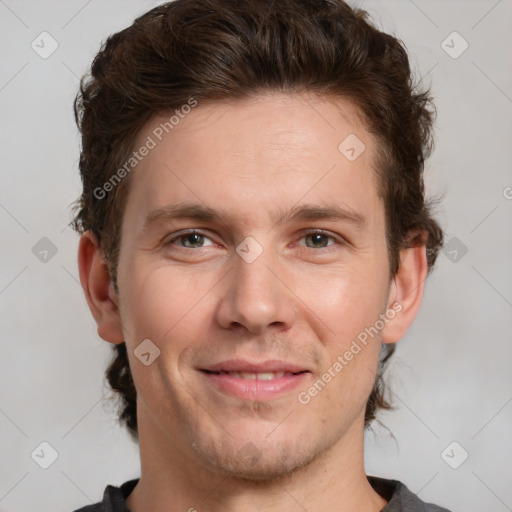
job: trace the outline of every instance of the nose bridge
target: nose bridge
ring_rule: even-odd
[[[233,268],[228,281],[228,289],[222,299],[222,303],[219,309],[219,322],[225,327],[235,324],[240,324],[253,333],[260,332],[268,326],[274,324],[289,327],[293,319],[293,306],[287,288],[276,275],[279,275],[279,264],[278,259],[270,246],[263,247],[263,243],[252,237],[247,237],[237,248],[233,260]]]

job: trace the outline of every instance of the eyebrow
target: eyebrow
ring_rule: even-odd
[[[274,226],[295,220],[333,220],[346,222],[362,229],[366,227],[367,222],[364,216],[348,207],[344,207],[338,204],[304,204],[285,211],[281,209],[276,210],[271,216]],[[223,208],[213,209],[201,204],[185,202],[166,206],[152,211],[145,217],[143,232],[155,224],[180,219],[200,220],[210,222],[217,222],[226,224],[234,220],[235,216]]]

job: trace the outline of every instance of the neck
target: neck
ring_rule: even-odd
[[[357,510],[361,512],[379,512],[387,502],[373,490],[366,477],[364,467],[363,448],[364,438],[362,425],[353,425],[336,445],[322,453],[308,465],[279,479],[256,481],[221,475],[196,462],[193,454],[184,452],[178,439],[170,440],[149,422],[140,418],[139,431],[141,462],[141,479],[126,501],[131,512],[184,511],[211,512],[221,510],[228,512],[243,510],[249,512],[264,510],[271,512],[285,512],[302,509],[310,512],[328,510],[335,502],[337,511],[346,512]]]

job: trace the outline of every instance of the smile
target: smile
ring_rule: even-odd
[[[221,374],[225,374],[235,378],[238,378],[246,380],[263,380],[265,381],[277,379],[283,377],[289,377],[297,374],[292,372],[287,371],[271,372],[245,372],[231,371],[227,372],[224,371],[220,372],[210,372],[212,373]]]
[[[298,386],[311,372],[298,366],[287,364],[280,361],[270,361],[260,364],[254,364],[243,361],[229,361],[214,365],[206,369],[201,369],[201,374],[205,377],[208,384],[215,390],[223,394],[245,400],[271,400],[284,396]]]

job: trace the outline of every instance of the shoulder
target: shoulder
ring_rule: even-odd
[[[103,496],[103,501],[83,507],[74,511],[75,512],[130,512],[126,503],[126,499],[140,479],[134,479],[124,483],[119,487],[108,485],[105,489]]]
[[[434,504],[425,502],[407,488],[402,482],[395,480],[390,480],[371,476],[367,476],[368,480],[376,492],[377,492],[388,501],[388,504],[383,508],[381,512],[450,512],[449,510]]]

